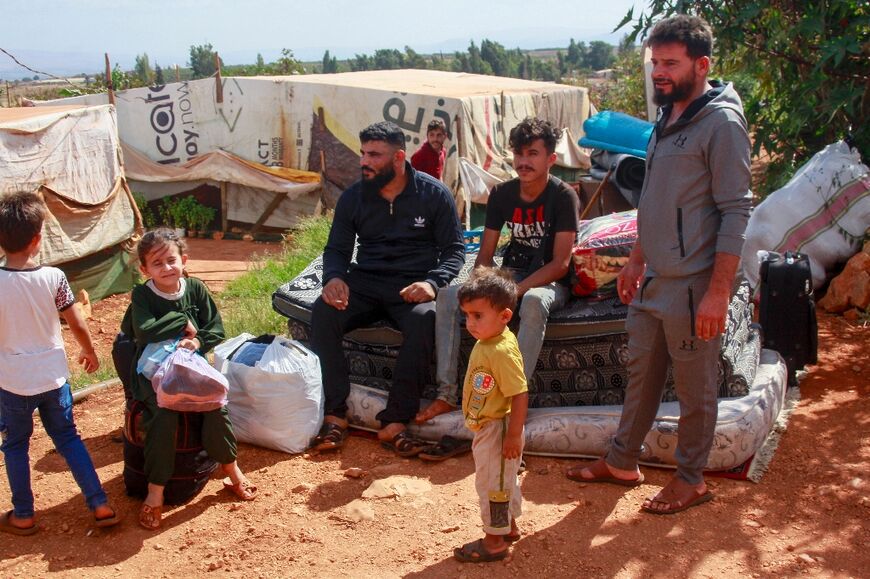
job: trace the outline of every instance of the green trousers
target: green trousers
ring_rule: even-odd
[[[144,468],[148,483],[165,486],[173,474],[175,466],[176,450],[176,436],[180,412],[157,407],[156,395],[151,395],[144,401],[143,424],[145,431],[144,457],[145,461]],[[237,456],[237,442],[233,433],[226,406],[212,411],[200,413],[203,417],[201,437],[203,447],[210,457],[221,464],[229,464],[235,461]]]

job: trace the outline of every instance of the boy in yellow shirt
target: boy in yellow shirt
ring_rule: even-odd
[[[477,341],[470,356],[463,391],[463,412],[467,427],[475,433],[472,448],[475,465],[475,486],[478,493],[485,537],[454,550],[454,557],[461,562],[485,562],[503,560],[508,553],[508,545],[521,537],[514,519],[521,515],[521,494],[517,478],[524,444],[524,426],[528,405],[528,393],[522,358],[515,336],[507,327],[517,300],[517,289],[509,271],[481,267],[474,270],[469,280],[459,289],[458,300],[466,318],[466,328]]]

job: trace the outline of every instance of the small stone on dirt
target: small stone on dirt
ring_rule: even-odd
[[[810,555],[806,553],[800,553],[802,554],[798,555],[798,559],[805,563],[810,564],[815,564],[816,560]]]
[[[457,525],[453,526],[446,527],[442,529],[441,530],[442,533],[451,533],[459,530],[461,528]]]
[[[359,522],[365,520],[374,520],[375,514],[371,505],[361,500],[357,499],[347,504],[345,508],[345,514],[347,518],[354,522]]]
[[[349,478],[353,478],[357,479],[365,477],[368,473],[364,470],[357,467],[353,467],[348,469],[344,472],[344,476]]]
[[[307,483],[302,483],[295,486],[290,490],[295,494],[300,494],[310,492],[314,485]]]
[[[365,498],[384,498],[410,496],[420,495],[428,492],[432,490],[432,486],[429,481],[413,477],[401,476],[396,475],[374,481],[361,495]]]

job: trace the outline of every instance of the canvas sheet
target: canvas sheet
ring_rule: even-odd
[[[571,131],[572,136],[582,137],[582,123],[589,116],[590,105],[586,88],[500,77],[418,70],[397,70],[280,77],[229,77],[221,80],[223,102],[217,103],[215,78],[120,91],[115,94],[120,139],[157,164],[179,166],[209,152],[220,150],[263,166],[299,169],[324,173],[324,189],[344,189],[359,178],[359,131],[373,122],[388,120],[398,124],[406,134],[409,156],[425,141],[426,125],[434,118],[441,118],[448,128],[447,155],[444,180],[457,197],[458,205],[463,198],[459,177],[459,156],[464,156],[494,175],[506,177],[509,173],[509,157],[505,150],[510,129],[524,117],[535,114]],[[88,95],[51,103],[104,103],[107,95]],[[565,156],[572,165],[582,162],[582,152],[569,151]]]
[[[50,213],[45,222],[40,259],[42,264],[55,265],[81,258],[125,241],[133,235],[138,220],[135,206],[126,184],[120,162],[115,111],[109,106],[90,107],[62,107],[0,110],[0,195],[23,191],[39,191],[44,197]]]

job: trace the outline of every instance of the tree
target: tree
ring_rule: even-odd
[[[257,53],[255,68],[255,73],[258,75],[265,73],[267,69],[263,56],[259,53]]]
[[[216,53],[210,43],[200,45],[192,45],[190,48],[190,59],[188,64],[192,71],[192,78],[196,79],[208,77],[214,75],[217,69],[215,61]],[[223,66],[223,61],[221,60],[219,65]]]
[[[157,86],[165,84],[164,74],[163,70],[157,62],[155,65],[155,78],[154,82]]]
[[[701,16],[711,24],[716,38],[714,60],[715,74],[732,76],[744,102],[746,115],[754,133],[754,153],[758,154],[762,148],[773,155],[761,191],[769,192],[781,186],[810,156],[853,130],[854,143],[866,161],[870,156],[870,81],[870,5],[864,0],[820,0],[816,2],[794,2],[790,0],[759,0],[749,3],[714,0],[648,0],[648,8],[635,19],[632,8],[616,29],[633,22],[631,37],[645,36],[658,19],[679,12],[687,12]]]
[[[406,45],[405,47],[404,60],[406,68],[419,69],[424,69],[429,68],[426,58],[419,54],[410,47]]]
[[[135,56],[134,72],[136,77],[140,83],[144,86],[151,84],[154,74],[150,65],[147,53]]]
[[[601,41],[591,41],[585,60],[586,68],[594,70],[600,70],[609,68],[612,64],[615,58],[613,51],[613,47],[608,43]]]
[[[404,55],[396,49],[378,49],[373,56],[373,65],[375,70],[388,70],[404,68]]]
[[[323,57],[322,62],[322,73],[334,73],[338,72],[338,68],[337,59],[331,56],[329,50],[326,50]]]
[[[285,48],[281,50],[282,55],[275,64],[276,64],[276,70],[280,75],[303,74],[307,73],[302,63],[295,58],[292,50]]]

